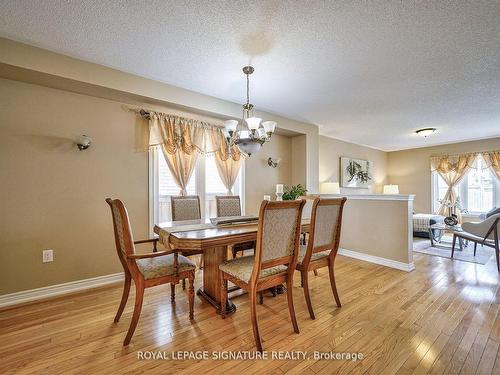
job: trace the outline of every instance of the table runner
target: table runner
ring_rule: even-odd
[[[200,223],[198,224],[190,224],[174,226],[169,228],[160,228],[159,235],[159,242],[170,249],[169,238],[170,234],[175,233],[208,229],[216,228],[216,225],[209,223]]]

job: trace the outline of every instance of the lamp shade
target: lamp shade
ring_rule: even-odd
[[[264,129],[266,133],[273,133],[275,129],[277,123],[274,121],[264,121],[262,124]]]
[[[340,187],[338,182],[323,182],[321,185],[320,189],[320,193],[325,194],[340,194]]]
[[[228,120],[224,122],[225,129],[229,132],[233,132],[236,130],[238,123],[238,121],[234,120]]]
[[[399,194],[399,186],[397,185],[390,184],[388,185],[384,185],[383,190],[383,194]]]
[[[259,127],[261,120],[261,118],[253,117],[251,117],[246,119],[247,124],[249,129],[252,130],[257,130]]]

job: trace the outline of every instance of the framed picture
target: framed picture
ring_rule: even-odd
[[[353,188],[369,188],[371,184],[372,179],[371,170],[371,163],[366,160],[358,159],[347,157],[341,157],[340,167],[341,185],[342,187]]]

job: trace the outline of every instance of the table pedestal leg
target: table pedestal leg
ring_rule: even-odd
[[[227,260],[227,249],[226,245],[221,247],[216,247],[208,249],[204,251],[203,285],[197,292],[198,296],[199,296],[216,308],[217,313],[220,313],[220,292],[221,288],[219,274],[219,266],[223,261]],[[226,303],[226,314],[230,314],[236,311],[236,307],[232,301],[228,299]]]

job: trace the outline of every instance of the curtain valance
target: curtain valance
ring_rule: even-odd
[[[481,153],[487,167],[489,167],[496,177],[500,180],[500,151],[492,151],[488,152],[485,152]]]
[[[443,173],[460,170],[466,166],[470,169],[477,169],[480,167],[475,162],[478,155],[482,156],[484,163],[481,163],[480,169],[486,169],[490,168],[494,171],[500,171],[500,150],[496,150],[494,151],[486,151],[453,155],[445,155],[431,156],[431,170]]]
[[[470,154],[454,155],[432,156],[431,159],[431,170],[441,173],[460,172],[467,168],[467,169],[474,168],[474,163],[478,153],[468,153]]]
[[[221,127],[207,122],[159,112],[149,111],[149,147],[161,146],[164,151],[172,155],[181,150],[185,154],[190,155],[195,152],[202,154],[216,154],[223,161],[227,160],[230,156],[235,161],[240,160],[241,154],[237,147],[233,147],[229,149],[226,139],[223,134]]]

